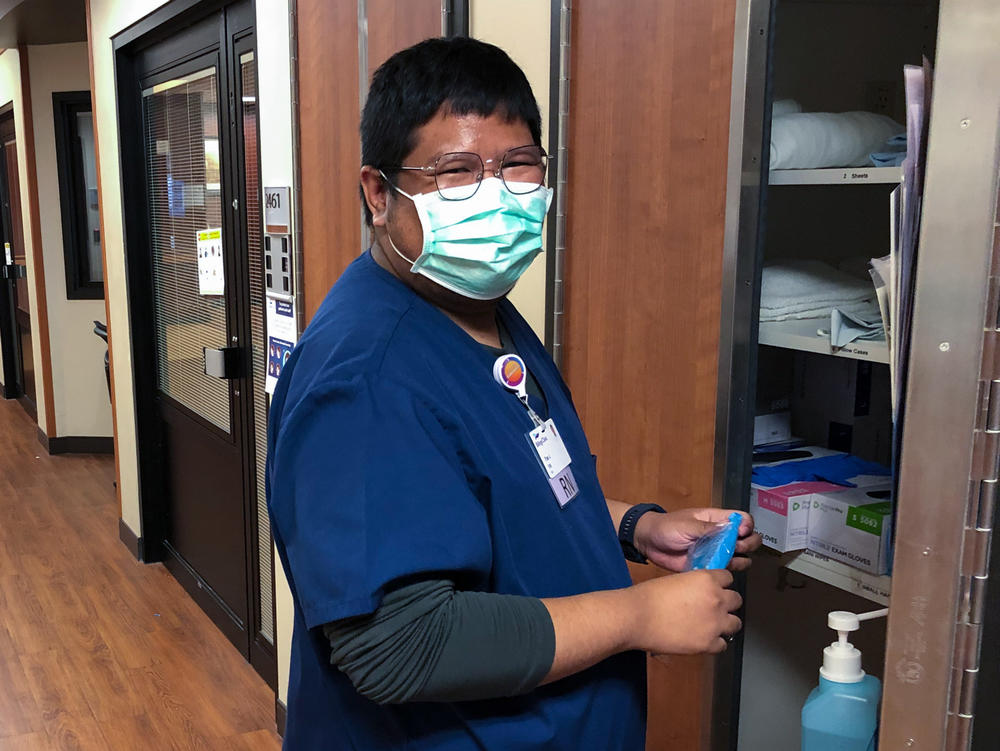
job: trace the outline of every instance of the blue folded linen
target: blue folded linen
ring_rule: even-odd
[[[881,167],[900,166],[907,153],[907,140],[905,132],[888,138],[883,151],[873,153],[868,156],[874,166]]]

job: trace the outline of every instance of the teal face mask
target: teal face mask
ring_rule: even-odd
[[[541,250],[543,221],[552,199],[552,190],[543,186],[529,193],[517,194],[508,191],[500,179],[486,178],[471,199],[448,201],[436,191],[412,196],[396,188],[415,204],[423,233],[422,253],[412,263],[411,272],[420,274],[456,293],[473,299],[490,300],[499,298],[508,293]],[[406,261],[411,261],[397,249],[390,236],[389,241],[396,253]]]

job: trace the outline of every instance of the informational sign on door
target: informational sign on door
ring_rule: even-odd
[[[198,269],[199,281],[199,291],[201,295],[223,295],[225,291],[222,236],[222,228],[211,228],[198,231],[197,236]]]
[[[4,243],[5,256],[5,260],[7,265],[12,265],[14,262],[13,258],[11,245],[8,241]]]
[[[266,301],[267,351],[267,368],[265,384],[266,393],[273,394],[280,374],[292,351],[298,338],[294,303],[268,297]]]

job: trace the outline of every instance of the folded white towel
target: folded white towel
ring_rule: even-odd
[[[859,312],[871,309],[875,302],[875,291],[871,281],[861,280],[844,273],[822,262],[813,260],[785,260],[765,266],[762,272],[760,321],[776,321],[801,318],[820,318],[829,316],[834,307],[847,312]]]
[[[821,319],[828,320],[835,309],[847,314],[863,317],[870,317],[879,313],[877,303],[867,300],[851,303],[845,303],[838,305],[820,305],[807,308],[772,309],[767,311],[762,310],[759,318],[760,322],[771,322],[806,319]]]
[[[869,155],[880,149],[888,139],[905,131],[904,127],[885,115],[866,112],[828,113],[793,113],[772,116],[770,151],[770,169],[811,169],[858,166],[871,166]]]

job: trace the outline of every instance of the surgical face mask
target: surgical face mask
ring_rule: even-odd
[[[486,178],[472,197],[464,200],[447,200],[436,190],[429,193],[412,195],[395,188],[415,204],[423,234],[423,247],[419,256],[411,265],[411,272],[420,274],[451,291],[469,298],[485,300],[497,299],[508,293],[541,250],[543,221],[552,199],[552,190],[543,186],[527,193],[512,193],[499,178]],[[402,254],[389,236],[393,250],[408,263],[412,261]],[[528,185],[514,184],[514,188],[531,189]]]

